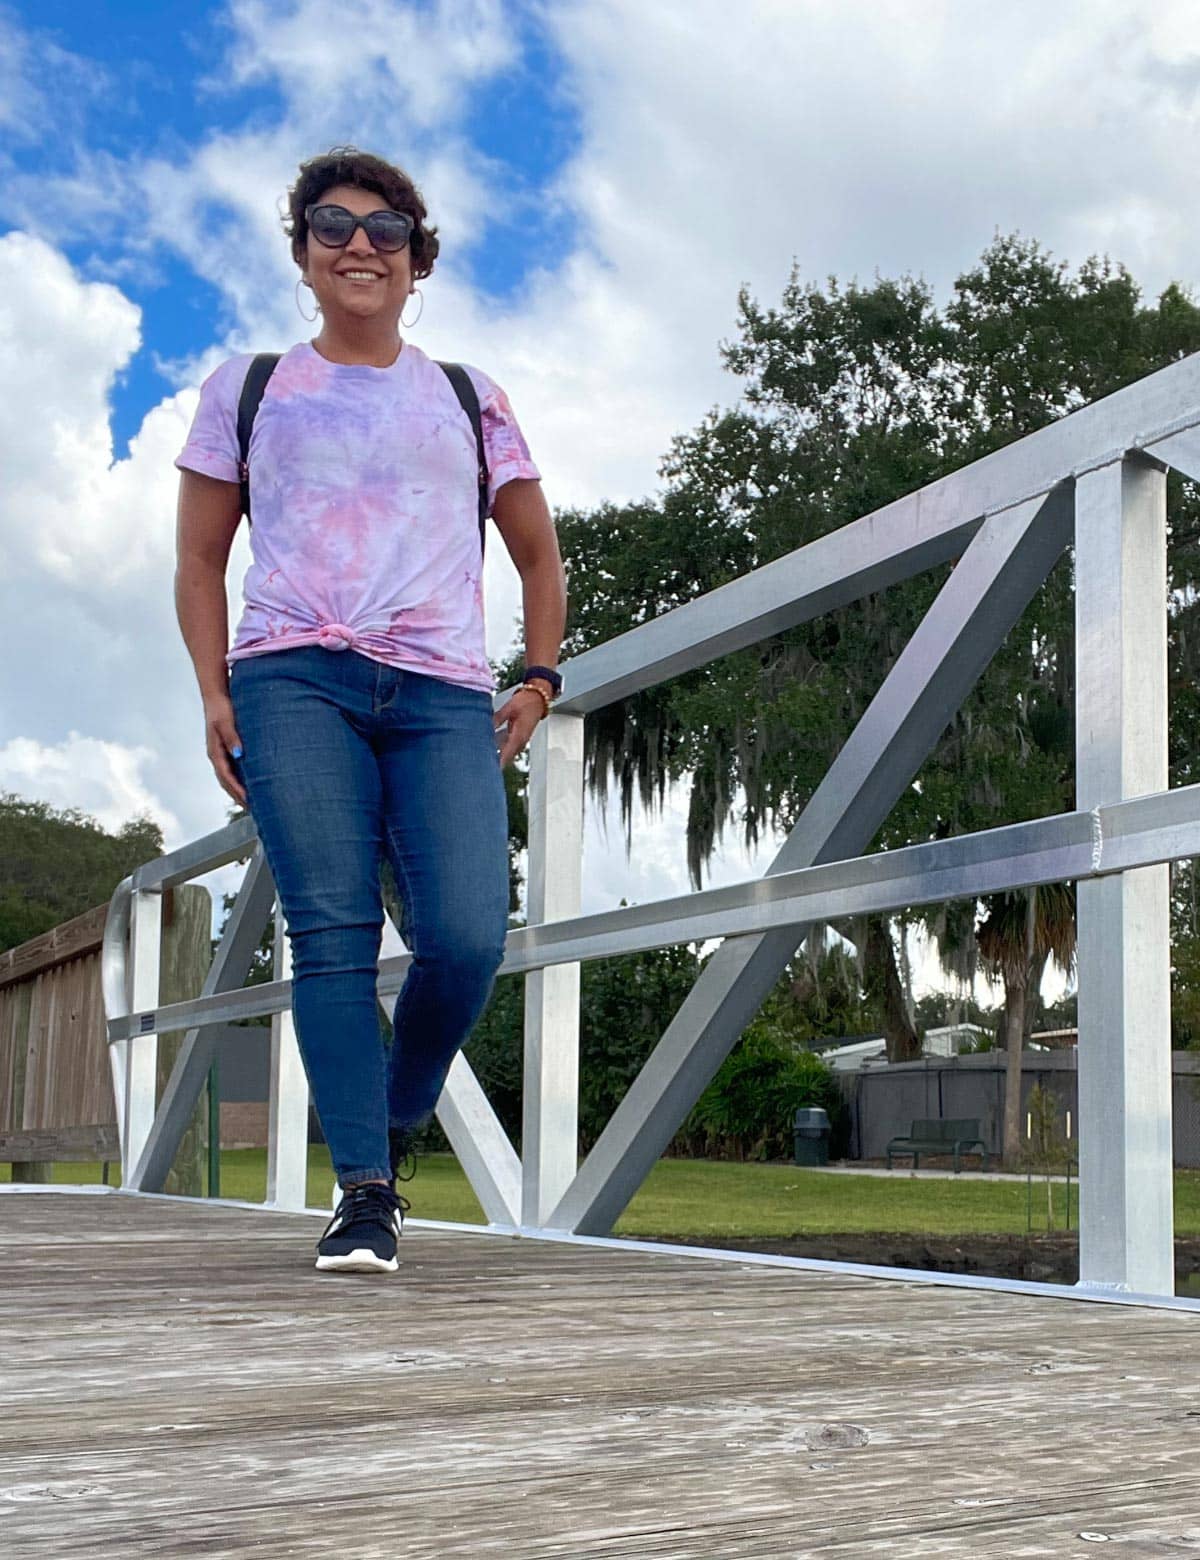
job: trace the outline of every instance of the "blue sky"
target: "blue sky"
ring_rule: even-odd
[[[240,45],[225,6],[175,8],[145,0],[46,0],[35,5],[24,1],[7,9],[20,28],[34,81],[62,85],[50,95],[55,133],[21,135],[2,162],[53,181],[74,176],[83,145],[90,163],[179,158],[200,141],[285,118],[288,106],[278,81],[265,72],[249,82],[234,81],[228,68]],[[481,294],[504,302],[518,292],[532,264],[555,266],[569,250],[575,235],[570,212],[548,191],[579,143],[574,105],[558,83],[562,65],[549,32],[531,10],[515,6],[510,14],[517,47],[512,63],[489,76],[486,92],[470,95],[462,105],[461,132],[496,173],[497,197],[486,202],[484,224],[459,255],[463,273]],[[115,452],[124,455],[146,412],[171,386],[162,364],[176,364],[208,346],[224,321],[221,292],[178,255],[161,245],[133,271],[127,264],[131,253],[140,253],[136,208],[85,223],[74,231],[69,212],[57,209],[47,228],[67,256],[92,278],[117,279],[143,312],[144,345],[116,380],[111,401]],[[0,233],[36,213],[36,199],[26,194],[17,213],[6,213],[0,196]],[[347,138],[353,138],[360,111],[351,92],[342,118]],[[398,149],[362,142],[403,161]]]
[[[412,340],[435,356],[477,363],[508,391],[554,504],[582,506],[653,495],[671,438],[737,396],[718,349],[735,331],[739,287],[772,305],[795,265],[803,279],[920,273],[942,293],[999,232],[1023,231],[1072,263],[1099,251],[1124,261],[1150,292],[1173,279],[1200,284],[1200,214],[1192,172],[1200,161],[1200,11],[1192,0],[1009,0],[1004,6],[938,0],[468,0],[210,0],[180,7],[142,0],[0,0],[0,622],[0,788],[89,812],[110,827],[149,811],[175,845],[221,825],[225,802],[204,762],[197,693],[171,607],[177,455],[205,374],[229,353],[282,348],[306,336],[276,205],[303,157],[350,140],[405,164],[424,191],[444,244]],[[634,861],[588,812],[586,909],[686,891],[684,801],[671,795],[663,818],[636,821]],[[485,581],[490,653],[503,655],[517,636],[518,580],[501,547],[489,547]],[[762,867],[729,833],[711,880],[728,881]],[[229,569],[232,614],[248,554],[240,538]]]
[[[236,127],[250,116],[280,112],[279,94],[270,84],[215,92],[206,84],[218,77],[232,38],[220,11],[188,11],[146,0],[49,0],[9,8],[24,30],[37,78],[65,80],[74,100],[66,115],[71,134],[25,140],[17,149],[22,167],[54,179],[73,174],[79,144],[120,161],[172,152],[215,130]],[[178,258],[159,251],[151,271],[126,277],[124,291],[142,308],[146,343],[118,378],[111,401],[115,453],[124,454],[147,409],[166,393],[169,385],[156,363],[186,357],[209,342],[220,308],[219,294]],[[120,276],[128,225],[88,224],[76,237],[61,219],[53,225],[60,249],[93,278]],[[129,213],[128,227],[136,226],[136,215]]]

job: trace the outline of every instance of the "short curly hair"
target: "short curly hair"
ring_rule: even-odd
[[[288,215],[283,219],[285,232],[290,236],[293,258],[302,265],[305,257],[308,233],[305,211],[328,190],[342,184],[371,191],[382,197],[392,209],[405,213],[415,221],[409,245],[414,281],[430,276],[440,247],[436,229],[427,223],[427,210],[421,194],[409,176],[400,168],[375,155],[350,146],[340,146],[301,164],[296,182],[288,191]]]

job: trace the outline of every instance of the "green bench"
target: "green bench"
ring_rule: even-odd
[[[960,1157],[962,1153],[979,1153],[982,1158],[981,1169],[988,1170],[988,1149],[979,1134],[980,1124],[979,1119],[936,1119],[913,1119],[910,1136],[893,1138],[887,1145],[887,1169],[892,1169],[893,1154],[912,1155],[914,1169],[919,1168],[920,1154],[953,1154],[955,1174],[959,1173],[961,1166]]]

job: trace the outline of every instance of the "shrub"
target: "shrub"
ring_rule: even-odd
[[[818,1057],[784,1041],[756,1023],[749,1028],[724,1063],[698,1103],[676,1144],[683,1150],[708,1156],[757,1159],[790,1158],[792,1151],[792,1126],[795,1110],[803,1105],[825,1108],[831,1123],[830,1157],[843,1157],[848,1148],[849,1111],[830,1067]]]
[[[790,1159],[794,1110],[803,1105],[826,1109],[831,1123],[830,1156],[843,1158],[849,1147],[849,1111],[831,1069],[788,1035],[777,1003],[768,1003],[726,1060],[669,1149],[669,1153],[716,1158]],[[582,970],[579,1149],[588,1152],[693,985],[701,965],[691,947],[675,947],[585,964]],[[524,980],[515,976],[502,978],[469,1043],[467,1055],[504,1128],[520,1145]],[[428,1149],[445,1147],[441,1131],[433,1124],[424,1137]]]

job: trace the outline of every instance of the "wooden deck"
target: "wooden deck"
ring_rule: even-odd
[[[830,1556],[1089,1557],[1106,1537],[1133,1558],[1200,1550],[1200,1315],[715,1262],[706,1259],[415,1229],[404,1237],[402,1272],[382,1280],[316,1274],[310,1263],[319,1224],[311,1218],[104,1195],[0,1195],[0,1381],[4,1406],[0,1477],[0,1552],[6,1560],[152,1556],[381,1557],[421,1560],[647,1557],[672,1560]]]

